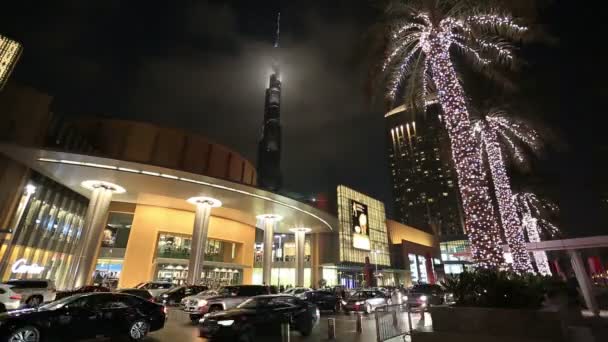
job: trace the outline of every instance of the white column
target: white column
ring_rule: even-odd
[[[207,197],[194,197],[189,199],[188,202],[196,205],[191,248],[187,281],[190,284],[199,284],[201,279],[201,274],[203,270],[204,258],[209,225],[211,208],[221,206],[221,201]]]
[[[85,218],[80,240],[76,241],[77,246],[72,258],[68,276],[73,275],[73,278],[67,282],[68,288],[77,288],[90,283],[92,279],[93,268],[96,261],[97,252],[102,240],[106,217],[114,193],[124,193],[125,189],[117,185],[102,181],[84,181],[82,186],[92,191],[91,197]]]
[[[293,231],[295,235],[295,243],[296,265],[296,287],[304,287],[304,275],[305,253],[305,234],[311,231],[309,228],[294,228],[290,230]]]
[[[591,282],[589,278],[585,269],[583,261],[579,252],[575,250],[568,250],[568,253],[571,259],[571,263],[574,271],[582,293],[587,307],[593,315],[598,316],[599,314],[599,308],[595,297],[593,294],[593,290]]]
[[[262,279],[265,285],[270,285],[271,281],[272,257],[272,249],[274,241],[274,231],[278,228],[278,224],[282,217],[278,215],[268,214],[256,216],[258,219],[262,220],[264,228],[263,249]]]

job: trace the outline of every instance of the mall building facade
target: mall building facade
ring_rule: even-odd
[[[384,206],[381,202],[344,186],[337,187],[337,215],[256,187],[256,167],[231,148],[214,143],[199,135],[146,123],[109,119],[65,120],[50,111],[52,98],[33,89],[9,84],[0,94],[0,275],[3,280],[14,278],[47,278],[55,281],[57,288],[69,288],[89,283],[98,283],[113,287],[131,287],[145,281],[164,280],[177,284],[202,283],[212,286],[245,283],[317,286],[321,284],[353,287],[375,283],[387,285],[410,284],[414,267],[408,262],[395,269],[393,251],[407,256],[412,250],[428,259],[438,249],[431,235],[419,238],[416,229],[387,221]],[[416,279],[420,278],[420,264],[415,264]],[[426,261],[420,261],[427,272]]]

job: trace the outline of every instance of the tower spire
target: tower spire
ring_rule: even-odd
[[[278,12],[276,26],[276,34],[275,38],[274,47],[277,48],[279,47],[280,29],[280,16],[281,16],[280,12]]]

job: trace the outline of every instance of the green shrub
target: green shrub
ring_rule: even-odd
[[[554,278],[531,274],[519,275],[512,272],[480,269],[470,272],[466,272],[453,276],[447,276],[442,284],[447,291],[453,294],[455,305],[460,306],[507,308],[524,308],[535,309],[540,308],[547,294],[552,295],[564,289],[564,284],[558,280]]]

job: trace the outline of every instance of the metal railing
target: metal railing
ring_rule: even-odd
[[[401,336],[406,336],[410,334],[412,324],[411,317],[406,305],[400,304],[402,305],[393,305],[380,307],[376,309],[374,313],[375,317],[377,341],[380,342],[386,341],[393,338]]]
[[[377,308],[374,313],[376,325],[376,330],[377,342],[383,342],[403,335],[405,341],[407,336],[411,336],[412,331],[432,331],[432,320],[429,312],[421,310],[410,311],[406,304],[385,306]]]

